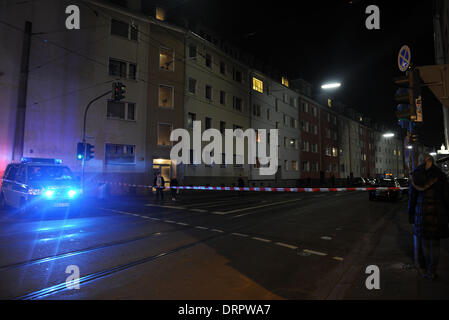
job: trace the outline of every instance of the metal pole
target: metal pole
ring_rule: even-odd
[[[107,95],[112,93],[112,90],[109,90],[109,91],[97,97],[90,101],[85,110],[84,113],[83,133],[82,140],[84,148],[84,155],[82,161],[82,175],[81,179],[83,194],[84,192],[84,187],[85,181],[84,177],[85,167],[85,161],[87,149],[86,136],[86,128],[87,114],[89,109],[94,102],[98,100]]]

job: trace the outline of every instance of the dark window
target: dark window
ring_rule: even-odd
[[[224,62],[220,62],[220,72],[221,74],[225,74],[226,72],[226,66]]]
[[[131,29],[130,36],[131,40],[137,41],[138,39],[138,26],[136,25],[131,25]]]
[[[135,64],[130,63],[129,66],[129,71],[128,75],[129,79],[131,79],[135,80],[136,78],[136,70],[137,68]]]
[[[106,144],[105,160],[106,164],[135,164],[135,145],[108,144]]]
[[[210,54],[206,54],[205,63],[207,67],[212,68],[212,58]]]
[[[238,82],[242,82],[242,73],[240,71],[236,70],[235,71],[234,76],[234,80]]]
[[[196,119],[196,114],[192,113],[188,113],[187,125],[188,129],[193,129],[193,123]]]
[[[108,101],[107,110],[107,117],[113,119],[131,120],[135,120],[135,110],[136,106],[135,103],[129,103],[112,101]]]
[[[241,111],[242,111],[242,99],[238,98],[239,97],[234,97],[234,109]]]
[[[129,24],[118,20],[112,19],[111,22],[111,34],[119,36],[126,38],[128,38],[129,26]]]
[[[205,120],[205,130],[210,129],[212,126],[212,119],[208,117],[206,117]]]
[[[220,104],[225,105],[226,103],[226,93],[224,91],[220,91]]]
[[[205,90],[206,88],[205,95],[206,99],[212,99],[212,87],[208,85],[206,85],[206,86]]]
[[[223,135],[225,133],[226,125],[227,124],[223,121],[220,121],[220,131]]]
[[[128,103],[128,110],[127,119],[130,120],[135,120],[135,104],[133,103]]]
[[[189,78],[189,92],[195,94],[196,92],[196,80],[192,78]]]
[[[196,58],[197,56],[197,47],[193,45],[190,45],[189,48],[189,57],[192,58]]]
[[[126,73],[127,67],[127,66],[126,62],[121,61],[113,59],[110,59],[109,62],[109,75],[114,76],[123,77],[121,78],[126,78],[127,72]]]

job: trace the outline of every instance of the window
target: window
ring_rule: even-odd
[[[292,160],[292,170],[294,171],[298,171],[298,165],[296,160]]]
[[[221,61],[220,64],[220,73],[224,75],[226,74],[226,65],[225,63]]]
[[[193,130],[193,123],[196,119],[196,114],[192,113],[188,113],[187,123],[187,127],[189,130]]]
[[[259,117],[261,116],[261,106],[259,105],[254,104],[253,107],[253,115]]]
[[[309,122],[306,121],[302,123],[302,130],[306,132],[309,132],[310,127],[309,126]]]
[[[136,64],[130,63],[129,62],[128,69],[128,79],[136,80],[137,67]]]
[[[334,132],[333,134],[333,138],[336,142],[338,139],[337,132]]]
[[[110,100],[107,105],[107,118],[114,119],[130,120],[133,121],[135,120],[135,107],[136,107],[135,103],[132,103],[118,102]]]
[[[206,54],[205,61],[205,63],[206,67],[211,68],[212,68],[212,56],[210,54]]]
[[[318,126],[317,125],[313,125],[313,133],[316,135],[318,135]]]
[[[297,149],[298,147],[297,141],[294,139],[290,139],[290,147],[293,148]]]
[[[285,128],[288,124],[288,117],[285,113],[283,116],[283,121]]]
[[[307,152],[309,152],[309,142],[305,141],[303,141],[302,144],[302,151]]]
[[[284,170],[286,171],[290,170],[288,168],[288,160],[284,160]]]
[[[318,153],[318,144],[312,144],[312,152],[314,153]]]
[[[220,121],[220,132],[221,134],[225,134],[226,124],[226,122],[222,121]]]
[[[196,79],[190,78],[189,77],[188,88],[189,92],[193,94],[196,94],[196,86],[197,82]]]
[[[208,117],[206,117],[205,120],[205,130],[210,129],[212,126],[212,119]]]
[[[254,77],[253,78],[253,90],[257,91],[261,93],[263,93],[263,81],[260,80]]]
[[[130,40],[137,41],[138,39],[138,27],[139,26],[114,19],[112,19],[111,22],[111,34],[114,35],[122,37]]]
[[[135,164],[135,145],[111,144],[106,144],[105,157],[105,164],[120,165]]]
[[[164,9],[159,7],[156,7],[155,10],[155,16],[157,20],[164,21],[165,19],[166,14]]]
[[[160,85],[159,88],[159,107],[169,108],[173,108],[173,104],[174,96],[173,98],[174,92],[174,88],[170,86]]]
[[[110,58],[109,61],[109,75],[113,76],[117,76],[122,78],[126,78],[127,74],[127,63],[123,61],[121,61],[114,59]]]
[[[304,113],[308,113],[309,111],[309,107],[308,103],[303,103],[302,106],[302,110]]]
[[[267,108],[266,112],[267,120],[270,120],[271,116],[271,110]]]
[[[242,99],[237,97],[234,97],[234,102],[233,107],[235,110],[242,111]]]
[[[332,119],[334,125],[338,124],[337,123],[337,119],[336,116],[333,116]]]
[[[283,95],[283,102],[286,103],[287,103],[288,99],[288,96],[285,92]]]
[[[158,126],[158,145],[161,146],[169,146],[171,145],[170,136],[172,129],[172,125],[170,124],[165,124],[159,123]]]
[[[303,172],[309,172],[310,168],[309,165],[309,161],[303,161]]]
[[[331,148],[330,147],[326,147],[325,150],[325,155],[330,157],[331,156],[332,156]]]
[[[316,117],[318,116],[318,111],[317,107],[313,107],[313,116]]]
[[[208,85],[206,85],[205,88],[205,98],[211,100],[212,100],[212,87]]]
[[[327,121],[328,122],[332,121],[331,120],[331,117],[329,113],[326,115]]]
[[[278,112],[279,110],[279,101],[276,97],[275,102],[275,111]]]
[[[226,93],[224,91],[220,91],[220,104],[225,105],[226,103]]]
[[[334,147],[332,149],[332,155],[333,157],[337,157],[338,155],[338,149]]]
[[[234,80],[240,83],[242,82],[242,75],[241,71],[237,70],[235,70],[234,73]]]
[[[288,138],[286,137],[284,137],[284,148],[287,148],[288,146]]]
[[[166,70],[169,71],[174,71],[174,52],[172,49],[164,48],[160,48],[160,69]]]
[[[197,47],[194,45],[189,45],[189,58],[191,58],[196,59],[197,55]]]
[[[289,87],[289,83],[287,78],[286,77],[282,77],[281,82],[282,80],[282,85],[285,85],[283,86]]]
[[[319,170],[319,166],[318,162],[313,162],[315,163],[312,163],[311,171],[314,172],[318,172]]]

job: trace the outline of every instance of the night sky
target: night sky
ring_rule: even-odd
[[[395,115],[396,105],[394,101],[395,86],[392,78],[402,75],[397,66],[397,54],[403,44],[409,45],[412,52],[412,62],[416,65],[425,65],[434,64],[432,1],[411,2],[407,1],[325,1],[274,1],[270,2],[234,0],[165,0],[168,16],[182,16],[193,22],[201,21],[230,42],[260,58],[265,62],[279,69],[291,79],[303,78],[314,86],[314,93],[319,93],[321,84],[328,80],[340,80],[343,85],[334,95],[343,103],[356,109],[380,123],[396,127],[397,119]],[[421,141],[430,146],[439,147],[444,139],[441,105],[426,88],[423,95],[424,124],[421,129]],[[367,30],[365,26],[366,17],[365,8],[372,3],[380,7],[380,30]]]

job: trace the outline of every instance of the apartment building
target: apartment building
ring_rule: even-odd
[[[18,154],[31,157],[61,158],[74,172],[81,172],[81,162],[76,159],[76,144],[82,139],[83,117],[84,111],[91,100],[111,90],[113,81],[120,79],[127,87],[126,99],[120,103],[112,102],[110,94],[95,102],[89,110],[86,126],[87,141],[95,146],[95,159],[86,162],[87,177],[123,181],[125,176],[131,181],[138,181],[147,168],[145,164],[145,132],[147,112],[147,93],[148,43],[141,40],[140,33],[150,33],[150,25],[146,17],[99,1],[93,1],[88,5],[82,1],[47,0],[35,2],[1,1],[0,20],[8,22],[0,27],[5,47],[1,52],[3,73],[10,86],[0,93],[2,101],[6,101],[7,126],[0,126],[6,130],[6,141],[2,141],[3,154],[2,166],[11,159],[14,136],[11,129],[20,126],[20,119],[16,119],[19,91],[22,49],[23,43],[27,43],[25,25],[31,26],[31,32],[28,74],[22,74],[22,79],[27,79],[27,89],[19,94],[25,94],[26,102],[21,105],[25,119],[24,126],[23,146]],[[65,29],[66,9],[70,5],[78,5],[82,19],[81,30],[69,30]]]
[[[225,53],[219,46],[207,40],[193,32],[187,32],[185,42],[185,53],[186,57],[185,72],[184,119],[184,126],[192,132],[194,121],[201,121],[202,131],[213,128],[224,134],[225,129],[240,129],[244,131],[250,127],[249,87],[250,87],[248,67],[229,54]],[[234,164],[193,164],[194,154],[193,149],[190,156],[191,160],[191,165],[182,165],[182,180],[185,185],[223,184],[228,185],[236,184],[239,177],[248,180],[248,160],[244,159],[244,165],[237,163],[242,161],[238,154],[234,154]],[[247,158],[247,149],[245,149],[245,158]],[[224,162],[224,152],[221,160]],[[204,141],[202,146],[208,144]]]
[[[403,142],[396,133],[394,137],[386,136],[384,134],[392,131],[385,131],[383,132],[375,132],[375,173],[377,177],[381,177],[390,174],[395,177],[403,177],[405,173],[404,168],[404,146]]]
[[[288,80],[285,77],[281,78],[281,82],[277,82],[261,72],[256,70],[251,70],[250,77],[252,84],[250,92],[250,96],[251,116],[250,114],[251,127],[255,129],[267,129],[267,143],[272,136],[268,134],[270,129],[278,129],[278,164],[277,173],[273,175],[261,175],[260,170],[261,164],[259,163],[251,167],[248,178],[252,185],[257,186],[290,186],[295,185],[300,176],[300,144],[299,113],[298,109],[299,103],[299,94],[289,88]]]

